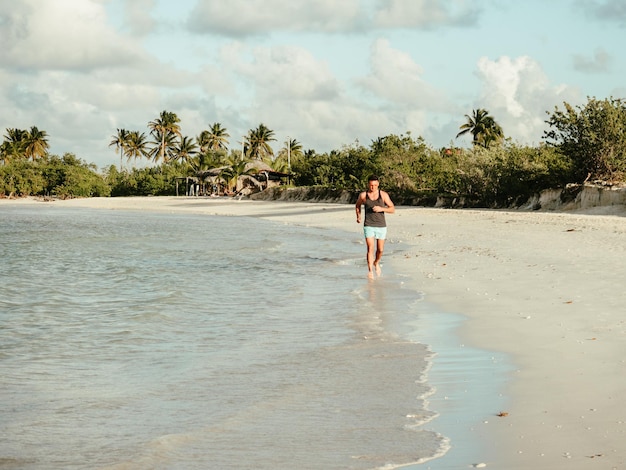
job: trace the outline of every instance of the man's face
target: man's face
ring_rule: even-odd
[[[377,180],[373,180],[368,182],[369,191],[372,192],[376,191],[378,189],[379,185],[379,181]]]

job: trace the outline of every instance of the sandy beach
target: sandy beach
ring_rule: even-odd
[[[484,441],[487,452],[477,462],[450,462],[445,467],[432,460],[432,468],[470,468],[474,466],[507,469],[626,469],[626,358],[624,346],[626,331],[623,284],[626,274],[626,218],[622,206],[618,212],[606,208],[594,214],[465,210],[398,207],[394,215],[388,215],[389,241],[383,264],[392,264],[394,271],[406,275],[407,283],[426,294],[426,300],[444,311],[467,316],[458,338],[465,344],[510,355],[513,366],[505,391],[511,406],[475,418],[475,425],[466,431],[468,439]],[[261,217],[282,223],[339,229],[354,233],[360,232],[352,206],[320,203],[284,203],[214,198],[151,197],[147,198],[100,198],[42,202],[32,199],[11,201],[1,199],[0,204],[53,204],[58,206],[129,210],[203,213],[216,215]],[[395,243],[401,243],[404,250],[394,250]],[[472,409],[457,411],[471,416]],[[437,419],[428,426],[437,430]]]

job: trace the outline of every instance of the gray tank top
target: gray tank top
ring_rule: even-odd
[[[365,211],[365,217],[364,226],[377,227],[386,227],[385,214],[384,212],[373,212],[372,207],[377,206],[386,207],[383,201],[381,192],[379,190],[379,196],[377,200],[373,200],[369,198],[366,192]]]

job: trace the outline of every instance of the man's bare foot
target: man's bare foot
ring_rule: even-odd
[[[368,271],[368,278],[370,279],[374,279],[374,275],[372,271]]]
[[[375,267],[376,274],[379,276],[381,276],[382,272],[381,268],[379,264],[376,264]]]

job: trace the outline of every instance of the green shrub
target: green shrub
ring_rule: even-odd
[[[109,187],[101,175],[97,173],[95,167],[80,160],[71,154],[66,154],[61,158],[54,156],[40,158],[34,162],[24,159],[18,159],[0,167],[0,194],[7,196],[23,196],[48,195],[66,198],[73,197],[108,196],[110,192]]]
[[[549,145],[553,145],[571,160],[573,164],[575,182],[582,182],[589,179],[597,179],[613,181],[623,180],[626,173],[626,100],[610,98],[602,100],[588,99],[588,103],[584,106],[574,107],[564,102],[564,112],[556,108],[547,122],[551,126],[544,136]]]

